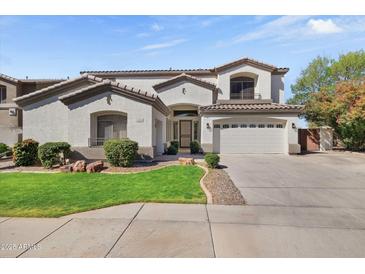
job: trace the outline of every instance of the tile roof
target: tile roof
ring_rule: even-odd
[[[185,69],[165,69],[157,70],[159,69],[147,70],[101,70],[81,71],[80,74],[87,73],[93,74],[110,75],[116,75],[123,74],[121,75],[138,74],[178,74],[182,73],[191,74],[215,74],[219,71],[244,63],[254,65],[268,70],[274,72],[272,73],[284,74],[290,70],[287,68],[282,68],[253,59],[251,58],[246,57],[212,68]]]
[[[17,103],[23,100],[29,99],[36,96],[40,96],[54,90],[72,83],[82,80],[90,80],[100,82],[104,79],[90,75],[84,74],[79,77],[60,82],[50,86],[44,88],[16,98],[12,100]]]
[[[216,85],[210,82],[197,78],[185,73],[183,73],[179,75],[170,79],[159,83],[154,85],[153,88],[156,90],[160,89],[164,87],[169,86],[175,83],[177,83],[181,81],[188,81],[195,84],[206,88],[211,90],[215,90],[216,89]]]
[[[303,110],[304,106],[298,105],[292,105],[273,103],[263,103],[257,102],[259,103],[242,103],[236,104],[230,103],[216,104],[200,107],[200,112],[299,112]]]
[[[17,83],[19,80],[13,77],[0,73],[0,78],[6,79],[6,80]]]
[[[105,79],[100,82],[94,84],[80,89],[65,95],[59,97],[60,101],[67,105],[93,96],[101,92],[110,91],[121,94],[123,95],[152,105],[163,114],[168,115],[169,111],[168,107],[164,104],[158,96],[152,93],[138,89],[134,89],[133,87],[129,87],[119,82],[112,81],[107,79]]]

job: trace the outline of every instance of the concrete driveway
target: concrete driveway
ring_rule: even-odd
[[[244,257],[365,257],[365,157],[343,154],[318,154],[302,156],[259,155],[221,156],[223,163],[248,202],[248,206],[235,206],[139,203],[123,205],[75,214],[59,218],[0,218],[0,257]]]
[[[248,205],[244,208],[232,208],[227,210],[226,221],[228,218],[231,224],[212,224],[213,237],[224,233],[226,237],[218,237],[215,246],[217,250],[217,256],[280,257],[365,257],[365,159],[364,155],[345,153],[319,153],[300,156],[268,155],[221,155],[222,163],[227,166],[227,171],[245,198]],[[236,220],[232,220],[234,215],[238,215]]]

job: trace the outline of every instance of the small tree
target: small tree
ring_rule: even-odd
[[[334,128],[335,132],[339,137],[347,148],[357,150],[365,148],[365,79],[362,80],[346,81],[338,83],[333,91],[328,89],[323,89],[319,92],[311,95],[309,100],[305,108],[305,115],[306,119],[313,121],[318,125],[328,125]]]

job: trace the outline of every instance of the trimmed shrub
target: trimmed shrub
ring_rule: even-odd
[[[167,154],[170,155],[176,155],[178,152],[178,150],[176,146],[170,145],[167,149]]]
[[[192,141],[190,144],[190,150],[191,154],[196,154],[200,152],[200,147],[201,149],[199,142],[197,141]]]
[[[170,145],[176,147],[177,151],[179,147],[179,142],[177,141],[170,141]]]
[[[204,158],[206,162],[210,168],[214,168],[218,167],[219,161],[220,161],[220,157],[215,153],[207,153]]]
[[[105,152],[106,159],[114,166],[118,166],[127,167],[132,166],[136,156],[138,149],[138,143],[127,138],[125,139],[112,139],[105,142],[103,147]]]
[[[13,162],[14,162],[16,166],[26,166],[33,165],[37,160],[37,153],[38,145],[39,143],[31,139],[27,139],[23,141],[16,143],[13,148]]]
[[[9,149],[9,148],[6,144],[2,143],[0,143],[0,154],[2,154],[8,151]]]
[[[66,158],[68,158],[71,152],[70,147],[71,149],[71,145],[66,142],[49,142],[39,146],[38,151],[38,157],[44,167],[49,168],[57,164],[64,164],[65,157]]]

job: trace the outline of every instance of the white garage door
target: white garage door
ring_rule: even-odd
[[[250,122],[245,124],[229,123],[215,125],[214,132],[214,148],[223,154],[256,153],[284,153],[284,141],[285,123],[264,123]],[[219,149],[217,146],[219,142]]]

